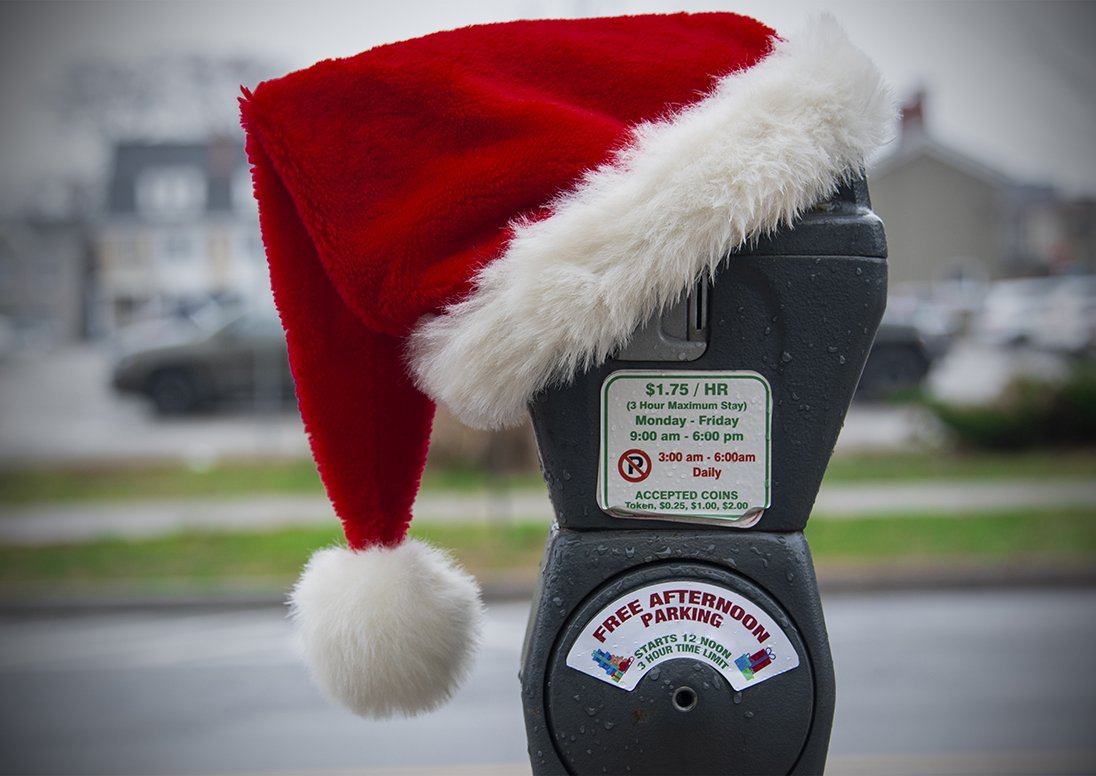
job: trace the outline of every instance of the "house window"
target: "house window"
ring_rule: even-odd
[[[136,185],[136,195],[138,211],[144,216],[154,219],[178,219],[199,215],[206,207],[207,183],[203,173],[199,168],[181,166],[153,168],[146,170],[138,177]]]
[[[163,254],[169,263],[181,263],[193,261],[197,252],[195,235],[187,231],[173,230],[165,235],[163,241]]]
[[[239,171],[233,176],[232,185],[232,201],[234,209],[241,214],[253,215],[257,213],[257,202],[254,195],[252,180],[249,169]]]

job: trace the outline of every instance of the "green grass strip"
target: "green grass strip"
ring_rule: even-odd
[[[313,551],[342,542],[338,525],[319,527],[286,528],[267,532],[187,532],[159,538],[130,540],[110,538],[83,543],[34,547],[0,546],[0,589],[11,591],[40,585],[70,587],[88,584],[188,579],[202,585],[217,581],[229,582],[254,578],[281,585],[291,584]],[[536,568],[546,537],[545,523],[517,523],[500,527],[485,525],[436,525],[416,526],[411,534],[451,551],[471,570],[488,573]]]
[[[1063,478],[1096,479],[1096,449],[1054,450],[1047,450],[1010,453],[989,452],[934,451],[847,456],[838,455],[831,459],[824,482],[835,484],[851,484],[875,482],[909,482],[921,480],[985,480]]]
[[[1096,508],[1044,508],[960,516],[938,515],[917,515],[876,518],[824,518],[811,520],[805,532],[815,558],[826,561],[871,561],[961,559],[981,560],[1068,559],[1096,558]]]
[[[133,499],[246,496],[261,493],[323,493],[315,466],[311,460],[244,462],[226,462],[206,470],[189,468],[181,464],[59,466],[0,469],[0,504],[100,502]]]
[[[216,587],[250,579],[284,587],[290,585],[313,550],[339,541],[337,527],[297,528],[255,533],[186,533],[148,540],[102,540],[79,544],[38,547],[0,547],[0,590],[8,594],[45,589],[77,589],[85,592],[122,585],[146,591],[181,579],[196,587]],[[1045,509],[959,517],[920,515],[890,518],[815,519],[806,531],[817,563],[848,562],[875,564],[901,561],[945,562],[952,561],[990,562],[1035,560],[1096,561],[1096,509]],[[497,525],[416,525],[411,533],[450,550],[469,571],[483,580],[514,574],[533,576],[547,536],[545,524],[521,522]]]
[[[70,503],[169,498],[243,498],[267,494],[324,494],[322,484],[311,458],[293,461],[225,462],[208,469],[193,469],[180,464],[26,467],[0,469],[0,505],[22,505],[38,503]],[[424,490],[473,491],[489,487],[507,489],[544,488],[539,472],[516,473],[497,477],[476,469],[444,468],[428,468],[422,484]]]

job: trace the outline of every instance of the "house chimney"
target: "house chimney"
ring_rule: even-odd
[[[926,96],[925,90],[919,88],[913,94],[902,106],[900,124],[900,142],[905,143],[912,141],[925,133],[924,116],[924,104]]]

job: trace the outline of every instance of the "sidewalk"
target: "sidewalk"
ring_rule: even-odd
[[[322,496],[268,495],[254,498],[133,501],[84,504],[0,507],[0,543],[30,545],[87,541],[105,537],[149,538],[189,530],[222,531],[256,531],[292,525],[336,524],[329,502]],[[819,495],[814,510],[815,520],[939,512],[953,517],[1011,508],[1096,506],[1096,482],[1073,479],[1055,481],[1041,480],[991,482],[925,481],[907,484],[825,487]],[[552,511],[546,492],[534,491],[455,493],[421,492],[415,506],[415,520],[421,523],[466,521],[487,523],[514,519],[551,521]]]

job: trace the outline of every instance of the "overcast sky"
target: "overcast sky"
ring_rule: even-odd
[[[26,192],[42,178],[68,172],[77,177],[92,175],[106,161],[99,141],[58,124],[47,99],[74,63],[98,60],[142,65],[165,53],[260,57],[282,70],[295,69],[324,58],[352,55],[375,45],[472,23],[552,16],[583,16],[682,10],[732,10],[752,15],[789,36],[820,8],[831,11],[853,40],[876,61],[900,97],[921,86],[928,91],[927,125],[938,139],[1023,181],[1054,184],[1073,192],[1096,192],[1096,2],[887,2],[883,0],[744,0],[740,2],[675,2],[671,0],[383,0],[311,0],[307,2],[98,0],[17,3],[0,0],[0,206]]]

